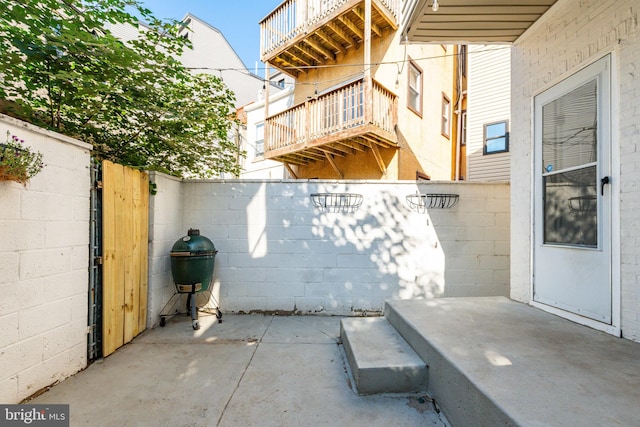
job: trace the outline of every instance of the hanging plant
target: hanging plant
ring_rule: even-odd
[[[32,151],[31,148],[24,145],[24,140],[19,138],[7,131],[6,143],[0,143],[0,180],[15,181],[24,184],[31,178],[40,172],[44,166],[41,153]]]

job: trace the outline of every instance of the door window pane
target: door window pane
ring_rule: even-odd
[[[543,177],[544,195],[544,244],[562,244],[586,247],[597,247],[597,194],[596,165],[562,173],[551,174]]]
[[[543,168],[545,172],[558,171],[590,163],[597,161],[597,80],[593,80],[543,106],[542,152]]]

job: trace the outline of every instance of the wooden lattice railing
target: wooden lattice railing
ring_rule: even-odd
[[[286,110],[267,119],[265,129],[265,157],[271,151],[313,141],[338,132],[354,129],[366,124],[372,124],[381,130],[391,134],[397,121],[397,96],[371,79],[371,89],[367,88],[365,78],[357,81],[346,85]],[[366,106],[367,93],[371,93],[371,107]]]
[[[358,4],[363,0],[285,0],[273,11],[261,21],[261,55],[264,57],[299,35],[307,33],[319,22],[330,16],[344,5],[348,3]],[[400,11],[401,0],[375,0],[380,6],[386,8],[388,13],[398,20]]]

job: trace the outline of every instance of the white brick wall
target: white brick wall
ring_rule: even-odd
[[[622,333],[626,337],[640,342],[640,249],[638,211],[640,204],[640,124],[640,33],[639,29],[640,5],[636,0],[561,0],[516,43],[512,52],[512,170],[511,297],[521,301],[528,301],[530,297],[531,279],[531,227],[532,97],[604,55],[612,52],[614,68],[612,74],[614,98],[613,104],[614,162],[619,159],[619,165],[614,163],[614,170],[619,166],[620,230],[621,241],[620,252],[621,264],[613,267],[620,270],[621,284]]]
[[[197,228],[214,242],[219,252],[216,258],[214,294],[225,312],[271,311],[334,314],[349,314],[382,310],[385,299],[448,296],[507,295],[509,275],[509,185],[503,184],[385,182],[279,181],[248,181],[191,181],[167,195],[161,191],[153,198],[156,204],[166,204],[161,198],[177,199],[177,194],[183,194],[184,208],[182,224],[172,235],[164,234],[165,242],[157,256],[168,258],[172,243],[185,234],[188,228]],[[356,214],[322,214],[312,206],[309,194],[342,191],[364,194],[363,205]],[[428,214],[413,213],[406,205],[405,196],[417,192],[459,193],[461,202],[453,209],[431,209]],[[171,288],[168,262],[151,269],[156,272],[150,281],[152,289]],[[157,311],[151,315],[150,324],[158,323]]]
[[[87,314],[90,174],[89,145],[55,133],[46,131],[0,114],[0,140],[4,141],[7,130],[25,140],[26,144],[43,153],[46,167],[25,186],[12,182],[0,181],[0,330],[0,403],[16,403],[45,387],[65,378],[86,366],[87,344],[86,340]]]

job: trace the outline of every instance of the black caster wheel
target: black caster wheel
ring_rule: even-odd
[[[160,327],[165,327],[166,323],[166,319],[163,317],[161,317],[160,320]]]
[[[216,314],[216,318],[218,319],[218,323],[222,323],[222,313],[219,311],[217,311]]]

